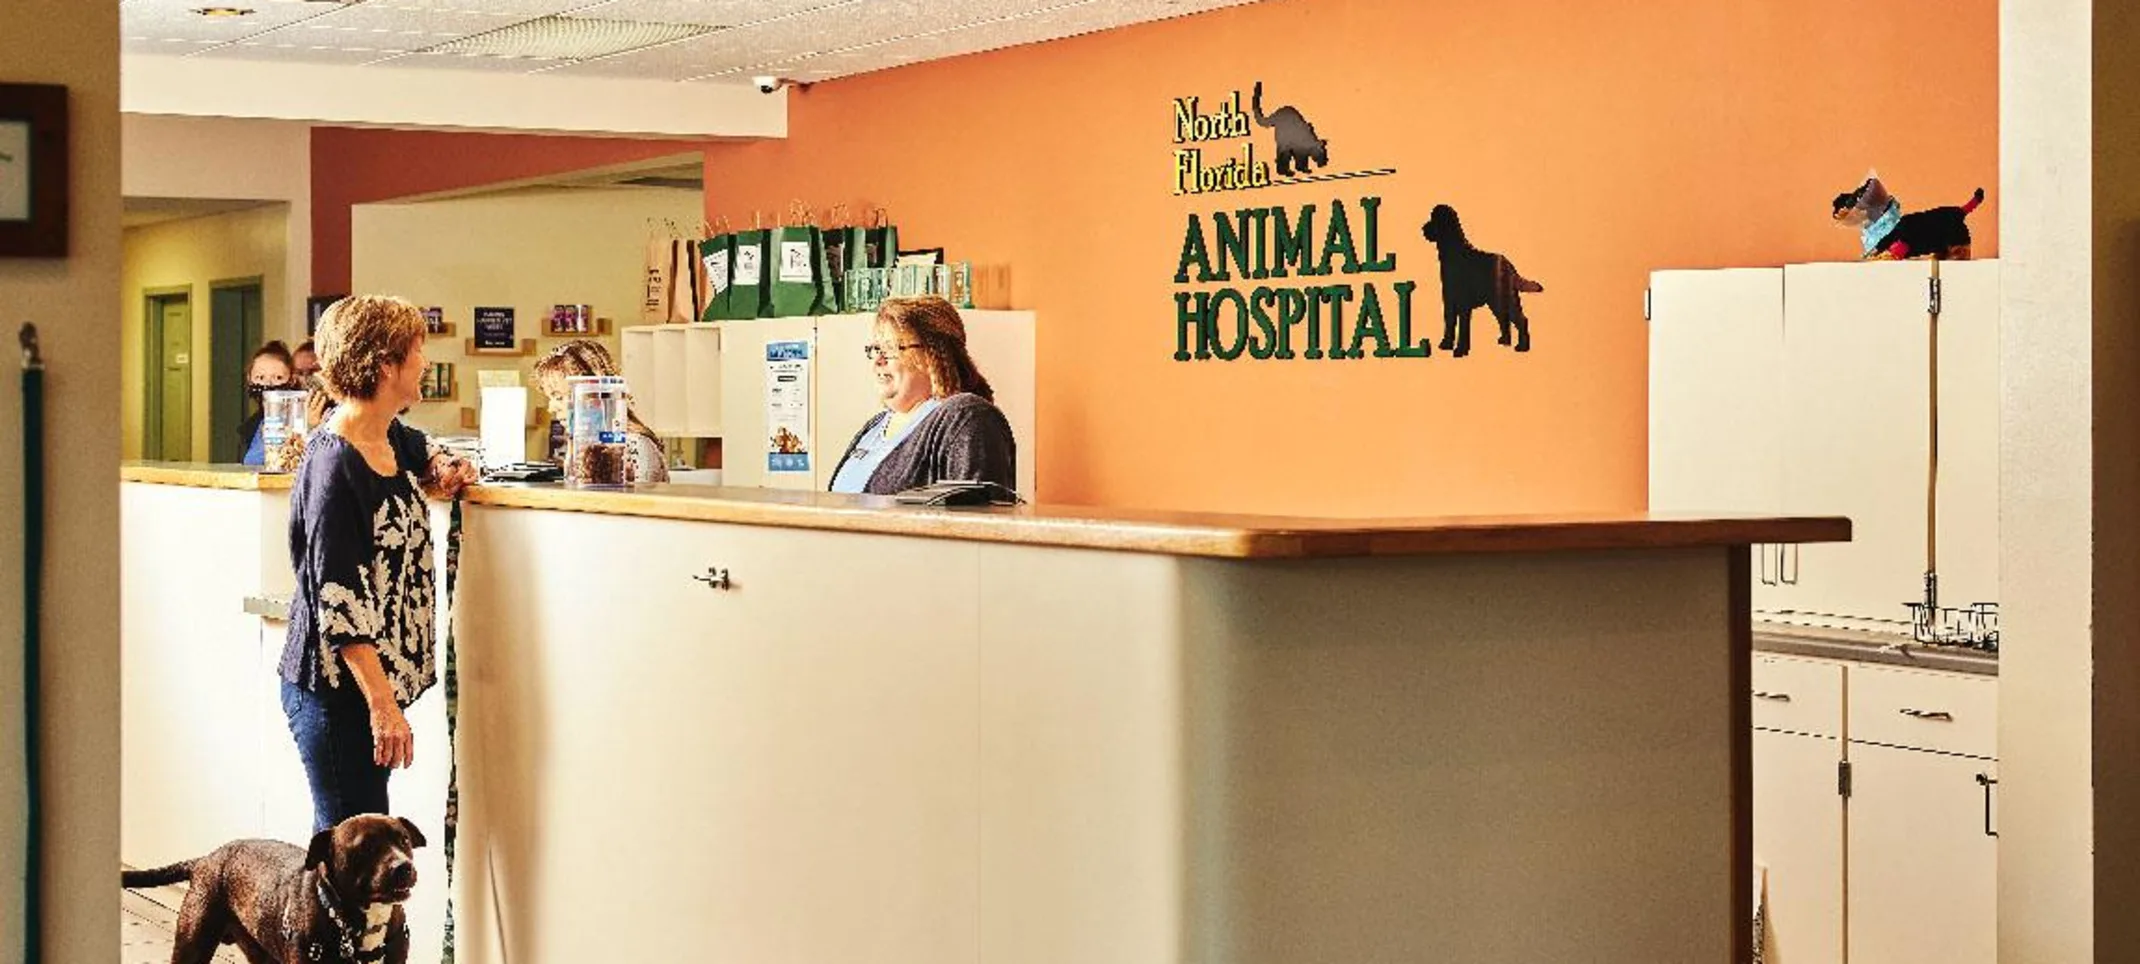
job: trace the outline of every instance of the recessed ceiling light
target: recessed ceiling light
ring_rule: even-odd
[[[254,9],[228,6],[213,6],[194,9],[192,12],[208,18],[228,18],[248,16],[254,13]]]

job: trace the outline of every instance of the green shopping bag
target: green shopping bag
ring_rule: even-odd
[[[719,320],[746,320],[771,316],[767,258],[771,232],[763,229],[736,232],[734,250],[731,260],[731,284]]]
[[[700,320],[710,322],[727,318],[728,298],[733,286],[736,237],[732,232],[725,232],[699,242],[698,250],[700,261],[704,269],[706,301]]]
[[[822,305],[826,312],[841,313],[848,311],[846,286],[847,260],[852,229],[846,225],[848,221],[845,205],[836,205],[828,224],[820,226],[820,288]]]
[[[823,252],[819,229],[808,225],[791,225],[775,229],[771,243],[772,276],[769,283],[770,317],[804,316],[821,313],[821,292],[818,265]]]
[[[889,224],[885,211],[879,208],[874,215],[874,224],[863,229],[861,250],[864,262],[859,266],[873,268],[890,268],[896,266],[898,253],[898,231],[895,225]]]

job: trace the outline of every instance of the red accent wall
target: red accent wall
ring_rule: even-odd
[[[349,294],[351,267],[351,207],[358,204],[576,171],[704,150],[705,142],[689,141],[320,127],[313,129],[311,143],[311,185],[313,246],[312,287],[314,294]]]

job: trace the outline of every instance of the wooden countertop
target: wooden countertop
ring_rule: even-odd
[[[1848,541],[1850,521],[1837,517],[1696,516],[1636,514],[1423,517],[1358,519],[1167,512],[1058,505],[974,508],[931,508],[899,505],[889,498],[784,490],[667,484],[620,490],[569,489],[560,485],[494,484],[471,488],[465,500],[474,505],[643,517],[1236,559],[1267,559],[1716,546]],[[134,462],[121,466],[123,480],[208,488],[275,491],[289,488],[290,476],[264,474],[243,466]]]
[[[120,473],[121,481],[172,485],[201,488],[259,491],[287,491],[291,486],[291,475],[265,473],[253,467],[237,464],[137,461],[122,462]]]
[[[930,508],[898,505],[888,498],[783,490],[676,485],[641,486],[627,491],[574,490],[554,485],[490,485],[471,490],[466,501],[478,505],[928,537],[1223,558],[1256,559],[1719,546],[1754,543],[1840,542],[1850,539],[1850,522],[1842,518],[1701,517],[1622,514],[1342,519],[1162,512],[1056,505],[974,508]]]

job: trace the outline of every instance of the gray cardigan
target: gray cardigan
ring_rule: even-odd
[[[1016,486],[1016,450],[1012,430],[1004,414],[988,400],[969,392],[948,396],[889,452],[864,486],[864,493],[885,495],[941,481],[990,481],[1014,490]],[[834,477],[869,432],[881,432],[889,413],[880,412],[865,423],[831,472]]]

